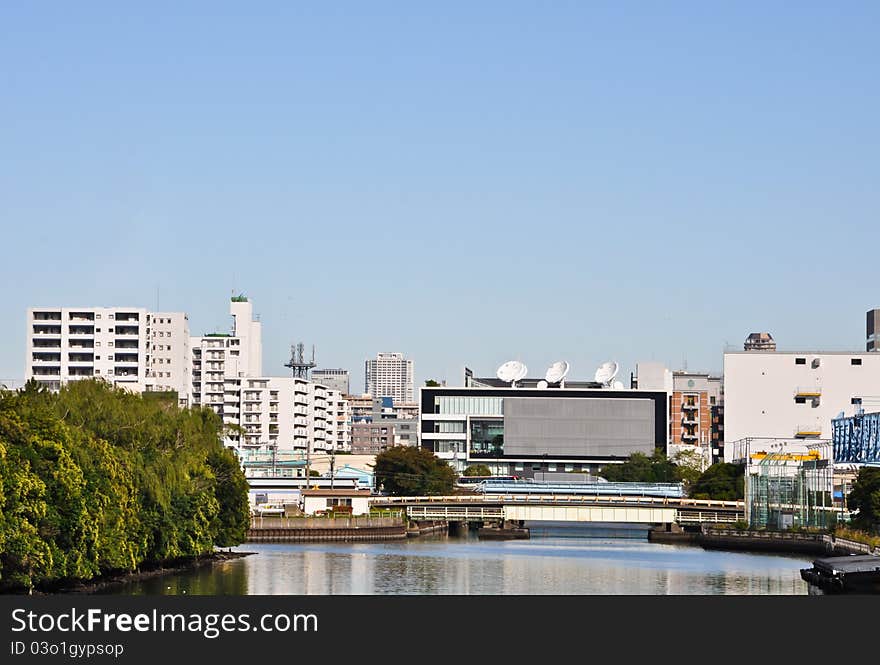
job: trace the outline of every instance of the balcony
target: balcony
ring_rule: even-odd
[[[118,339],[118,338],[114,340],[114,345],[116,349],[139,349],[139,344],[138,340],[128,339]]]
[[[136,326],[121,326],[117,324],[115,327],[115,334],[118,336],[122,335],[125,336],[137,336],[139,333],[139,328]]]
[[[699,424],[697,416],[688,414],[690,415],[684,415],[681,422],[683,426],[695,426]]]
[[[682,441],[697,441],[699,440],[699,436],[695,433],[683,433],[681,436]]]
[[[60,322],[62,319],[61,312],[38,311],[33,313],[33,321],[53,321]]]
[[[68,361],[71,363],[88,363],[90,364],[94,362],[94,355],[91,353],[68,353]]]
[[[139,314],[135,312],[134,313],[128,312],[117,312],[114,319],[118,322],[139,322]]]
[[[55,367],[35,367],[33,370],[33,375],[35,378],[46,377],[60,377],[60,365]]]
[[[94,335],[94,326],[80,326],[71,325],[69,328],[69,335],[73,337],[74,336],[85,337]]]
[[[33,326],[33,334],[43,336],[61,336],[61,327],[52,325],[43,325],[37,324]]]
[[[796,438],[818,438],[822,436],[821,427],[815,423],[810,425],[799,425],[796,430],[795,435]]]
[[[94,312],[69,312],[69,321],[86,322],[93,322],[95,318]]]
[[[807,386],[805,387],[797,387],[794,397],[812,398],[816,398],[821,396],[822,392],[821,387],[817,386]]]
[[[697,410],[699,407],[699,405],[695,403],[694,404],[684,403],[680,406],[682,410],[689,410],[687,411]]]
[[[60,364],[61,360],[61,353],[32,353],[32,362],[36,364],[45,364],[49,363],[54,364]]]

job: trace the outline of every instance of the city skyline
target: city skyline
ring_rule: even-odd
[[[877,5],[770,7],[758,2],[711,8],[688,2],[671,7],[559,4],[548,10],[517,3],[428,7],[267,7],[264,14],[207,4],[174,10],[175,21],[141,7],[0,8],[0,55],[7,64],[0,102],[0,211],[7,250],[1,273],[10,288],[1,314],[0,379],[23,378],[27,308],[45,306],[128,306],[189,313],[192,335],[230,328],[223,304],[232,292],[249,295],[264,326],[264,374],[283,376],[291,342],[317,344],[318,367],[347,368],[357,380],[363,361],[382,351],[399,351],[415,361],[417,388],[427,379],[460,383],[463,366],[488,376],[506,359],[521,358],[537,376],[554,360],[569,360],[573,378],[588,379],[600,361],[615,359],[627,375],[639,360],[720,373],[725,343],[739,348],[749,333],[768,330],[782,349],[863,350],[865,312],[880,305],[873,278],[879,204],[875,184],[880,92],[870,84],[877,66]],[[389,316],[387,307],[361,303],[366,292],[407,315]]]

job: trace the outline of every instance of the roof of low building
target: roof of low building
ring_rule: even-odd
[[[313,496],[318,497],[322,496],[333,497],[367,497],[371,495],[371,491],[367,489],[359,490],[361,489],[341,488],[337,489],[305,489],[300,493],[304,496]]]

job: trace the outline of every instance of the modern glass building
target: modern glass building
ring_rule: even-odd
[[[484,463],[497,474],[531,477],[538,472],[596,471],[601,465],[622,461],[636,451],[651,455],[657,448],[666,451],[667,396],[665,392],[599,388],[517,388],[490,386],[421,387],[420,416],[421,445],[452,464],[459,472],[471,464]]]

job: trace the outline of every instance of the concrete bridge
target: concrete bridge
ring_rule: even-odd
[[[721,501],[663,497],[562,495],[506,495],[407,497],[372,497],[371,505],[377,507],[404,507],[412,520],[437,520],[475,522],[514,522],[537,521],[590,522],[697,525],[704,523],[733,523],[744,518],[744,503],[740,501]]]

